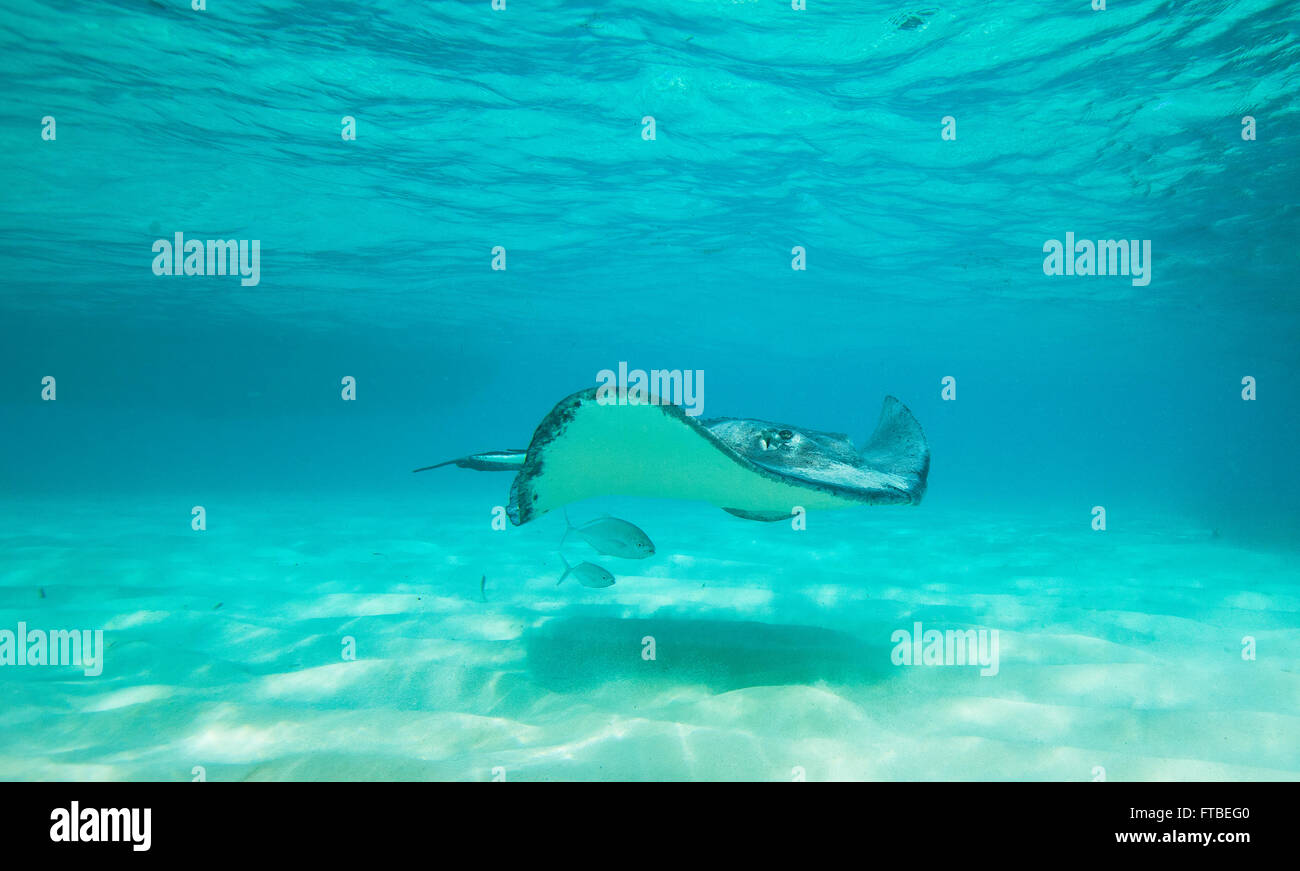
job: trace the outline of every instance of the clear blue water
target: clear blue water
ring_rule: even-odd
[[[1297,283],[1300,15],[1290,2],[980,3],[779,2],[539,3],[208,3],[0,3],[0,441],[0,624],[105,629],[105,673],[0,666],[0,777],[58,779],[290,778],[641,779],[937,778],[1216,779],[1300,777],[1300,500]],[[903,399],[924,426],[934,456],[928,495],[919,508],[875,507],[811,514],[807,530],[741,521],[699,502],[607,498],[572,505],[575,519],[612,511],[646,529],[659,552],[640,564],[606,560],[620,581],[607,590],[556,585],[561,518],[493,531],[490,511],[507,500],[510,475],[410,469],[482,449],[523,447],[549,408],[618,363],[705,371],[705,414],[764,418],[865,437],[887,393]],[[891,665],[890,634],[919,620],[938,628],[996,628],[1002,635],[1000,674]],[[173,235],[260,240],[260,284],[228,276],[155,276],[152,244]],[[1043,244],[1066,236],[1152,241],[1152,279],[1044,275]],[[357,401],[340,399],[342,377],[357,379]],[[207,508],[208,529],[190,529],[194,505]],[[645,635],[659,639],[658,659],[641,659]],[[1093,506],[1107,508],[1107,530],[1091,529]],[[793,247],[807,249],[807,270],[791,270]],[[41,400],[43,377],[56,377],[57,399]],[[491,269],[493,246],[507,250],[507,270]],[[568,544],[569,559],[604,559]]]

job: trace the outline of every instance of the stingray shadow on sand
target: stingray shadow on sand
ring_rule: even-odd
[[[528,666],[536,683],[552,691],[572,693],[620,682],[702,685],[716,693],[753,686],[874,683],[892,675],[888,644],[869,644],[850,634],[810,626],[769,624],[756,622],[674,618],[630,619],[596,616],[558,617],[524,633]],[[647,637],[654,638],[655,660],[642,659]]]

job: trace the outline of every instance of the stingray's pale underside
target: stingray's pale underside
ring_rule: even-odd
[[[925,491],[930,457],[925,435],[908,409],[895,398],[887,396],[875,432],[860,452],[847,437],[758,420],[727,418],[696,421],[677,405],[599,402],[596,387],[569,396],[555,406],[537,428],[528,449],[477,454],[440,464],[487,470],[519,469],[510,490],[509,516],[517,526],[571,502],[609,494],[707,501],[739,516],[761,521],[789,518],[795,505],[812,510],[867,504],[919,503]]]

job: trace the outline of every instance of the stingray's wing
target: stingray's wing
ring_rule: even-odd
[[[813,509],[839,507],[864,502],[911,502],[910,496],[895,487],[892,476],[852,483],[791,475],[760,466],[737,453],[675,405],[603,404],[596,400],[597,391],[593,387],[564,399],[549,413],[536,430],[525,461],[512,486],[508,512],[514,524],[522,524],[570,502],[602,495],[631,495],[708,501],[739,514],[790,514],[793,505]]]
[[[807,498],[807,489],[757,466],[732,451],[675,405],[600,403],[594,387],[561,400],[537,427],[523,467],[512,484],[508,513],[515,524],[524,524],[547,512],[581,499],[609,495],[624,495],[704,500],[719,506],[751,510],[775,509],[789,513],[789,508]]]
[[[862,464],[900,479],[913,504],[919,504],[926,490],[931,458],[928,442],[919,423],[909,409],[895,397],[886,395],[876,428],[860,455]]]

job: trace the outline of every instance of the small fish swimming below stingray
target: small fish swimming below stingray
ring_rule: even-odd
[[[561,558],[565,567],[565,571],[557,582],[557,587],[572,574],[583,586],[594,588],[604,588],[614,585],[615,579],[613,575],[601,566],[585,561],[577,565],[571,565],[561,553]]]
[[[788,520],[795,505],[814,510],[869,504],[919,504],[925,492],[930,462],[930,447],[918,422],[902,401],[887,395],[874,433],[859,450],[848,436],[753,419],[720,418],[697,420],[676,405],[600,402],[594,386],[565,398],[539,423],[528,448],[478,453],[415,470],[424,471],[449,465],[478,470],[515,472],[506,513],[517,526],[570,503],[597,496],[622,495],[707,501],[740,518],[762,521]]]
[[[653,542],[640,528],[629,522],[607,515],[578,526],[573,525],[566,512],[565,517],[567,528],[561,540],[561,546],[571,533],[575,533],[601,554],[628,559],[643,559],[654,555],[655,551]]]

